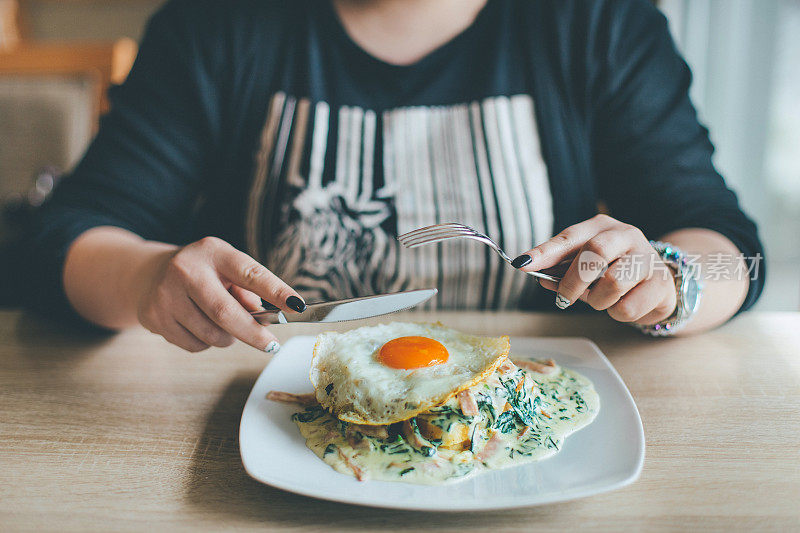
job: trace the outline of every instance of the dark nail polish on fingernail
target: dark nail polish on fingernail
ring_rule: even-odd
[[[291,309],[297,312],[303,312],[307,307],[304,301],[300,298],[296,296],[290,296],[286,301],[286,305]]]
[[[261,305],[264,310],[271,311],[277,311],[280,309],[279,308],[272,304],[262,299],[261,300]]]
[[[527,254],[523,254],[515,258],[511,263],[513,267],[518,269],[523,267],[527,265],[532,262],[531,256]]]

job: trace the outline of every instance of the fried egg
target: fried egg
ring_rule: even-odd
[[[409,419],[445,401],[489,376],[506,360],[510,349],[509,337],[485,337],[470,335],[437,324],[395,323],[364,327],[342,333],[329,332],[318,336],[314,349],[310,376],[318,402],[341,420],[352,423],[370,425],[384,425]]]

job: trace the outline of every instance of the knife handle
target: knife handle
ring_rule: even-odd
[[[273,312],[271,311],[258,311],[256,312],[251,312],[251,316],[261,325],[267,325],[284,324],[288,323],[284,316],[282,311]]]
[[[263,311],[259,311],[251,312],[251,316],[260,324],[263,325],[286,324],[287,322],[283,313],[279,308],[263,300],[262,301]]]

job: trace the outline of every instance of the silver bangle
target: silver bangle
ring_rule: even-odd
[[[653,325],[635,325],[641,332],[654,336],[669,336],[683,328],[691,319],[698,310],[702,294],[703,285],[697,278],[689,264],[686,254],[678,248],[669,243],[658,241],[649,241],[664,263],[673,269],[676,289],[676,308],[671,316]]]

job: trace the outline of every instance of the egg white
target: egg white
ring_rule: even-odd
[[[342,333],[328,332],[318,336],[314,349],[310,377],[320,404],[342,420],[358,424],[383,425],[406,420],[437,405],[488,376],[507,358],[510,348],[509,337],[485,337],[470,335],[437,324],[395,323],[364,327]],[[387,341],[404,336],[420,336],[436,340],[446,347],[449,357],[445,363],[411,370],[391,368],[382,364],[377,357],[380,349]]]

